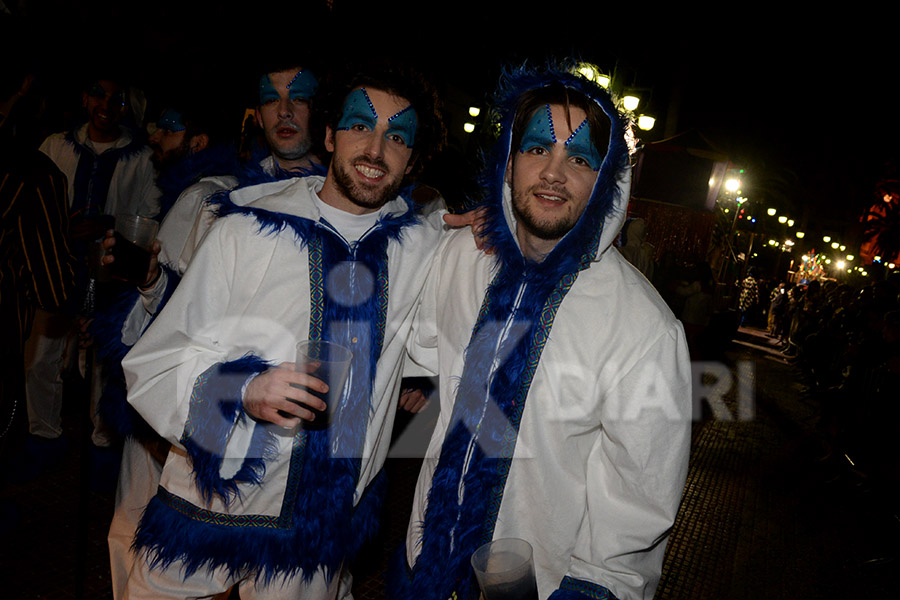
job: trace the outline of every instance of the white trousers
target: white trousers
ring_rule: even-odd
[[[26,343],[25,356],[26,388],[27,409],[30,433],[43,438],[58,438],[62,433],[62,421],[61,417],[63,386],[61,374],[63,370],[65,353],[71,330],[71,324],[68,318],[38,309],[35,315],[31,333]]]
[[[146,448],[143,444],[129,437],[124,443],[116,493],[114,513],[108,534],[108,543],[114,600],[121,600],[124,596],[127,579],[135,561],[135,555],[131,548],[136,530],[144,509],[156,493],[162,472],[162,466]]]
[[[63,390],[62,373],[68,361],[74,360],[76,355],[80,360],[87,351],[94,354],[90,394],[90,417],[93,424],[92,441],[95,446],[108,447],[114,442],[115,436],[103,423],[97,411],[98,402],[105,383],[100,362],[96,357],[95,348],[78,351],[77,334],[69,318],[37,309],[31,334],[26,344],[25,357],[27,410],[29,419],[29,433],[46,438],[58,438],[62,433],[62,414]]]

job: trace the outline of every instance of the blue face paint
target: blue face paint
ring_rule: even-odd
[[[579,157],[585,160],[594,171],[598,171],[602,164],[604,156],[599,153],[590,136],[590,127],[586,118],[565,142],[567,153],[571,156]]]
[[[417,119],[415,111],[411,105],[400,111],[388,119],[389,125],[387,133],[388,136],[397,135],[403,139],[407,147],[412,148],[414,145],[417,126]]]
[[[259,105],[262,106],[272,101],[277,101],[280,99],[280,95],[271,80],[267,73],[260,78],[259,87]]]
[[[553,125],[552,117],[549,105],[545,105],[545,110],[537,110],[528,124],[522,138],[519,150],[521,153],[539,146],[549,151],[557,142]]]
[[[360,88],[350,93],[345,102],[342,115],[337,125],[337,130],[348,130],[357,125],[363,125],[370,131],[374,131],[379,118],[374,106],[364,88]],[[408,148],[412,148],[414,144],[415,134],[417,126],[417,118],[412,106],[409,106],[388,118],[388,127],[384,137],[399,136]]]
[[[158,120],[157,123],[157,128],[173,132],[177,132],[187,129],[183,123],[183,117],[181,113],[173,109],[166,109]]]
[[[317,80],[312,72],[308,70],[299,70],[288,85],[289,95],[290,99],[296,99],[308,101],[315,96],[319,85]]]
[[[308,70],[300,70],[295,74],[286,87],[289,99],[294,100],[308,101],[313,98],[318,88],[318,82],[313,73]],[[261,106],[269,102],[280,100],[281,94],[272,81],[268,73],[260,78],[259,87],[259,105]]]
[[[523,135],[519,150],[521,154],[538,146],[550,152],[557,143],[551,110],[549,105],[545,105],[544,110],[537,110],[529,122]],[[598,152],[590,137],[590,128],[586,118],[575,130],[564,143],[567,155],[580,158],[586,162],[592,170],[598,171],[602,164],[604,156]]]
[[[89,89],[87,93],[88,96],[101,100],[107,97],[107,91],[99,81],[93,84]],[[111,106],[124,107],[125,103],[125,95],[123,91],[119,91],[109,96],[109,101],[108,105]]]
[[[346,99],[343,108],[341,118],[337,125],[337,130],[348,130],[353,126],[357,124],[365,125],[369,130],[374,130],[378,117],[374,107],[364,88],[360,88],[350,93]]]

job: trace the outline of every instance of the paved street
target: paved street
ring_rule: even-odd
[[[695,422],[690,469],[683,501],[669,544],[657,600],[741,600],[753,598],[813,599],[846,596],[881,599],[897,597],[896,550],[900,526],[892,511],[868,482],[852,473],[846,460],[822,461],[817,429],[818,406],[798,379],[796,369],[785,361],[762,332],[742,329],[721,364],[708,367],[709,375],[699,381],[706,390],[716,390],[721,399],[705,406],[702,419]],[[69,450],[63,463],[37,480],[20,484],[2,484],[0,502],[18,512],[18,526],[3,533],[0,560],[5,599],[110,599],[106,534],[114,499],[112,489],[91,489],[91,462],[83,460],[87,430],[85,403],[69,393],[65,429]],[[403,535],[418,466],[416,458],[391,458],[387,466],[391,485],[381,537],[367,548],[354,568],[356,600],[383,599],[382,573],[388,556]],[[738,418],[751,410],[751,420]],[[733,420],[712,417],[730,415]]]

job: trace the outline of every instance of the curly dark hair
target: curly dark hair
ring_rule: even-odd
[[[414,169],[418,172],[423,162],[443,149],[446,134],[440,110],[440,104],[435,88],[421,73],[406,65],[394,61],[372,60],[330,78],[326,81],[317,106],[319,110],[314,116],[323,131],[326,125],[334,131],[342,115],[344,103],[348,95],[358,87],[371,87],[408,100],[416,112],[417,124],[412,160],[416,161]]]

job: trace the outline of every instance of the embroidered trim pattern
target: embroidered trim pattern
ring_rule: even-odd
[[[569,576],[565,576],[560,584],[560,589],[572,591],[594,600],[618,600],[616,596],[606,588],[596,583],[574,578]]]
[[[498,479],[491,491],[491,496],[487,501],[487,509],[484,530],[482,536],[482,544],[492,540],[495,527],[518,436],[518,432],[527,396],[543,350],[548,338],[556,315],[560,305],[577,278],[577,272],[563,275],[547,299],[541,312],[540,322],[537,326],[532,339],[525,368],[521,376],[520,385],[513,402],[513,410],[509,417],[510,426],[504,438],[500,456],[505,457],[498,460]],[[489,301],[486,297],[485,304]]]

